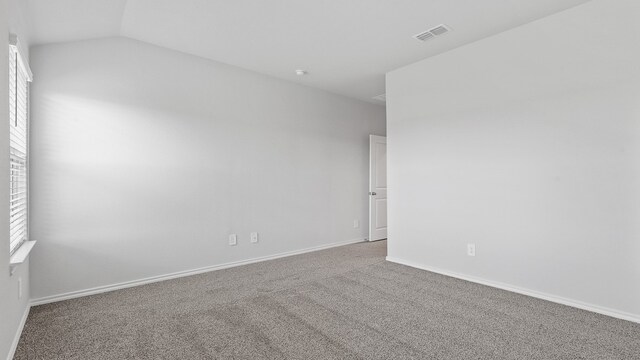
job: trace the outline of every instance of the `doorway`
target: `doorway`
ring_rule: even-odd
[[[369,191],[369,241],[375,241],[387,238],[387,144],[386,137],[373,135],[370,135],[370,158]]]

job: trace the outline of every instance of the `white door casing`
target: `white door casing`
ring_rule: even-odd
[[[386,137],[373,135],[370,135],[370,161],[369,210],[369,241],[375,241],[387,238],[387,177],[386,154]]]

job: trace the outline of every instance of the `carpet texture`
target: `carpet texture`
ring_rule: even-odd
[[[386,242],[357,244],[76,299],[34,307],[29,316],[14,359],[375,359],[640,359],[640,325],[384,261]]]

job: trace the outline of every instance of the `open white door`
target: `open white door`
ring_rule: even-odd
[[[370,135],[370,177],[369,196],[370,200],[369,205],[369,241],[375,241],[387,238],[387,177],[386,154],[386,137],[373,135]]]

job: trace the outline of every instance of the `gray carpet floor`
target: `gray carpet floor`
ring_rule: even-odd
[[[14,359],[371,359],[640,359],[640,325],[384,261],[386,242],[377,242],[352,245],[91,296],[34,307],[29,316]]]

